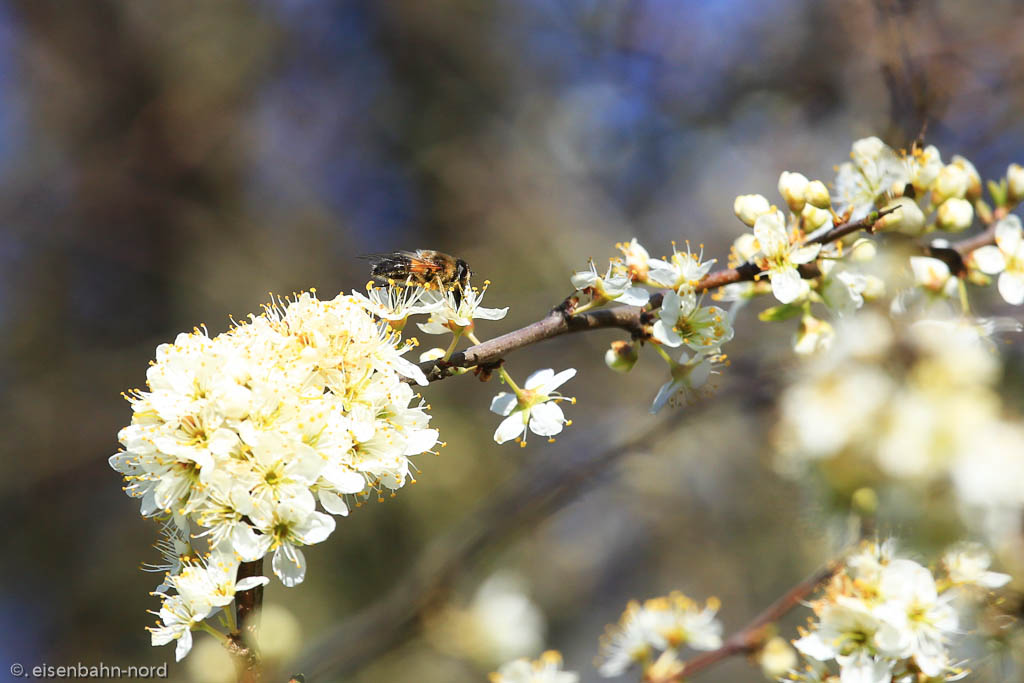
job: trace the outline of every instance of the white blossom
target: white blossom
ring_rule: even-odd
[[[1011,214],[1000,220],[995,228],[995,245],[988,245],[981,247],[973,252],[973,258],[979,269],[988,274],[999,274],[998,287],[1000,294],[1007,303],[1018,305],[1024,303],[1024,239],[1021,222],[1018,216]]]
[[[696,351],[707,353],[718,352],[722,344],[732,339],[734,334],[728,315],[724,310],[716,306],[700,307],[696,294],[687,290],[682,296],[672,290],[665,294],[659,313],[659,318],[652,327],[652,336],[660,343],[673,348],[685,344]]]
[[[518,393],[501,392],[493,398],[490,408],[492,412],[505,417],[496,430],[493,438],[499,444],[522,437],[524,443],[527,429],[541,436],[552,437],[558,434],[568,422],[557,402],[561,400],[572,400],[557,393],[557,389],[576,374],[576,370],[571,368],[555,374],[552,369],[538,370],[530,375]]]
[[[898,155],[875,136],[856,141],[851,148],[851,161],[840,165],[836,180],[836,189],[837,195],[834,202],[839,212],[850,211],[850,220],[858,220],[866,216],[874,207],[878,199],[895,188],[902,190],[902,186],[910,181],[910,173]]]
[[[443,291],[429,290],[425,297],[428,302],[432,300],[437,302],[426,323],[418,323],[419,330],[427,334],[460,333],[465,330],[473,330],[475,319],[494,321],[504,319],[509,308],[488,308],[480,305],[487,290],[487,282],[483,288],[452,289]]]
[[[649,298],[649,294],[647,290],[641,287],[633,285],[630,276],[624,273],[614,273],[611,265],[604,276],[598,275],[595,264],[591,261],[588,270],[575,272],[571,278],[572,285],[578,290],[590,292],[597,302],[614,301],[628,305],[639,306],[646,304]]]
[[[765,262],[764,267],[768,272],[774,295],[782,303],[789,303],[797,299],[807,287],[801,278],[796,266],[814,261],[821,248],[819,244],[804,246],[797,244],[791,244],[782,213],[777,211],[760,216],[755,223],[753,229],[759,248],[761,257]]]
[[[504,665],[497,672],[490,674],[490,683],[578,683],[579,675],[574,672],[562,670],[562,657],[557,651],[548,651],[543,653],[539,659],[532,662],[525,659],[519,659]]]

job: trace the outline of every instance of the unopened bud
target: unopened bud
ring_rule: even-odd
[[[629,372],[637,362],[638,358],[638,353],[635,347],[630,343],[623,341],[614,341],[605,354],[605,363],[611,370],[622,373]]]
[[[778,190],[780,194],[786,201],[791,210],[795,212],[801,211],[804,206],[806,201],[805,196],[809,183],[808,179],[804,175],[800,173],[785,171],[781,173],[778,183]]]
[[[967,229],[972,225],[974,217],[974,211],[970,202],[965,199],[951,198],[942,203],[939,207],[937,214],[937,223],[941,229],[951,232],[960,232]]]
[[[1008,167],[1006,176],[1008,187],[1008,198],[1013,202],[1018,202],[1024,199],[1024,166],[1014,163]]]
[[[758,663],[766,677],[771,680],[777,679],[796,667],[798,663],[798,658],[792,646],[783,638],[776,635],[768,640],[761,649],[757,656]]]
[[[933,190],[936,202],[940,203],[951,198],[961,199],[965,197],[969,184],[969,176],[963,168],[954,164],[947,164],[939,173],[936,179]]]
[[[819,180],[814,180],[809,183],[805,192],[805,198],[806,202],[819,209],[828,209],[831,205],[831,197],[828,189],[825,183]]]
[[[853,244],[850,249],[850,260],[856,262],[868,262],[873,260],[877,254],[877,248],[875,244],[871,239],[863,238],[859,238]]]
[[[804,226],[807,231],[814,231],[832,222],[832,215],[830,211],[820,208],[808,203],[803,208],[801,214],[804,220]]]
[[[876,229],[885,231],[898,232],[914,236],[922,234],[925,224],[925,216],[915,200],[908,197],[899,197],[886,205],[882,210],[895,209],[895,210],[881,217],[875,224]]]
[[[770,211],[770,205],[767,199],[761,195],[757,194],[743,195],[737,196],[734,202],[734,213],[742,222],[749,226],[753,226],[758,217]]]
[[[864,299],[868,301],[873,301],[878,300],[884,297],[886,292],[885,281],[877,275],[865,275],[865,286],[861,294]]]
[[[975,167],[970,161],[963,157],[955,154],[952,158],[952,163],[963,170],[967,177],[967,184],[966,197],[971,200],[975,200],[981,197],[982,191],[982,183],[981,178]]]
[[[931,188],[943,166],[939,150],[932,144],[922,150],[915,153],[912,169],[912,183],[916,190],[922,194]]]

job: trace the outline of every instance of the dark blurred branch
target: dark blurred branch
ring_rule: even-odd
[[[648,449],[719,401],[704,401],[683,412],[673,412],[634,438],[595,454],[589,449],[581,449],[566,459],[539,458],[476,510],[468,514],[463,522],[432,543],[402,581],[384,597],[337,627],[309,648],[289,670],[302,672],[311,680],[335,679],[355,670],[412,636],[420,616],[444,600],[455,578],[483,552],[504,542],[521,530],[532,528],[575,500],[583,491],[598,481],[601,473],[627,455]],[[734,365],[730,374],[735,380],[717,398],[742,400],[750,411],[772,400],[774,381],[761,375],[759,367]]]
[[[821,585],[830,579],[844,566],[844,561],[835,559],[793,587],[762,612],[752,619],[747,625],[727,639],[722,647],[695,657],[685,664],[683,670],[677,675],[658,679],[648,683],[669,683],[689,678],[732,656],[753,654],[762,646],[768,632],[767,628],[805,600]]]
[[[241,683],[251,683],[261,679],[259,655],[256,649],[257,621],[262,604],[264,588],[260,585],[248,590],[239,592],[235,599],[237,611],[237,631],[229,635],[231,642],[230,652],[240,659],[242,672],[239,678]],[[236,581],[263,575],[263,558],[255,561],[241,563],[237,571]]]
[[[578,302],[574,296],[567,299],[542,319],[529,325],[476,345],[454,355],[447,361],[430,361],[420,364],[421,369],[430,381],[440,380],[451,375],[454,369],[495,364],[512,351],[567,333],[606,328],[617,328],[629,331],[634,338],[645,338],[645,327],[654,321],[650,310],[660,304],[660,298],[652,298],[652,305],[642,308],[624,306],[590,311],[575,315],[571,312]],[[756,280],[762,273],[760,266],[748,262],[735,267],[710,273],[696,285],[695,290],[700,293],[735,283]],[[824,244],[836,241],[859,230],[871,229],[879,218],[895,209],[876,211],[862,219],[845,223],[809,240],[808,244]],[[804,271],[804,276],[814,276],[816,272]]]

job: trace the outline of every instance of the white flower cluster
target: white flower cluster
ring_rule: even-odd
[[[990,559],[979,546],[963,546],[949,550],[942,561],[948,575],[937,580],[930,570],[912,560],[896,557],[892,540],[881,544],[865,543],[859,552],[851,557],[843,571],[832,579],[821,598],[811,603],[816,619],[793,645],[805,658],[808,667],[801,671],[794,670],[779,679],[785,681],[856,681],[864,683],[907,683],[948,681],[963,678],[967,672],[951,658],[950,647],[961,634],[958,614],[952,603],[962,587],[989,589],[1004,585],[1011,577],[986,570]],[[837,678],[833,666],[839,670]]]
[[[999,321],[973,323],[934,320],[905,325],[869,311],[843,321],[833,348],[808,364],[780,398],[781,419],[776,432],[780,470],[798,478],[808,466],[841,467],[845,471],[844,482],[852,490],[860,486],[881,486],[893,478],[902,482],[904,494],[911,490],[924,491],[928,485],[951,481],[965,510],[983,512],[986,530],[993,533],[1013,523],[1024,510],[1024,490],[1010,482],[1024,476],[1024,425],[1005,418],[996,385],[1001,371],[999,359],[984,334]]]
[[[646,680],[658,680],[682,671],[681,663],[678,659],[678,650],[685,646],[698,650],[713,650],[722,646],[722,625],[715,617],[720,604],[713,598],[708,600],[704,608],[681,593],[674,592],[667,596],[650,599],[642,603],[630,602],[616,625],[611,625],[602,640],[599,673],[606,677],[620,676],[637,663],[645,668]],[[662,653],[654,660],[655,651]],[[652,669],[657,670],[657,675],[653,675]]]
[[[253,587],[257,580],[233,581],[239,561],[252,562],[272,553],[272,570],[286,586],[295,586],[305,578],[306,564],[301,547],[324,541],[335,529],[334,515],[348,515],[347,496],[368,495],[374,489],[397,490],[410,480],[410,457],[434,449],[439,433],[428,427],[429,416],[404,377],[427,384],[420,368],[401,357],[409,347],[390,326],[369,314],[374,304],[363,297],[341,295],[327,302],[305,292],[292,300],[269,304],[263,313],[212,338],[203,329],[179,335],[174,343],[160,345],[147,374],[148,390],[131,392],[132,423],[118,433],[124,450],[110,458],[110,466],[125,476],[127,495],[140,499],[142,516],[169,520],[166,550],[179,554],[186,549],[192,560],[167,565],[172,574],[161,587],[161,624],[152,631],[154,646],[177,639],[179,660],[188,651],[193,627],[232,601],[235,591]],[[197,561],[191,543],[205,538],[208,559]]]
[[[734,332],[728,312],[716,306],[702,306],[698,289],[716,261],[703,259],[703,252],[680,251],[673,246],[673,255],[665,259],[651,258],[649,252],[635,238],[630,242],[616,245],[624,256],[612,259],[605,277],[599,276],[592,262],[589,271],[576,272],[571,279],[574,287],[590,296],[590,301],[574,311],[578,313],[612,302],[643,306],[651,302],[650,292],[645,287],[663,291],[655,320],[649,329],[649,339],[670,368],[670,379],[660,389],[652,404],[651,412],[656,412],[670,402],[687,403],[693,400],[713,372],[713,368],[725,360],[720,347],[733,338]],[[619,372],[628,372],[635,364],[639,356],[632,344],[620,341],[612,344],[605,357],[607,367]],[[677,362],[663,348],[676,348],[686,346],[693,354],[684,350]]]
[[[893,314],[944,315],[969,311],[965,282],[986,286],[998,274],[998,290],[1008,304],[1024,304],[1024,230],[1018,217],[1010,213],[1022,199],[1023,168],[1011,164],[1004,179],[987,183],[994,209],[982,199],[982,181],[971,161],[956,155],[945,165],[936,147],[913,147],[910,152],[897,152],[874,136],[854,142],[850,161],[839,166],[835,197],[830,197],[824,183],[793,172],[782,172],[777,187],[791,213],[787,216],[761,195],[739,195],[734,202],[734,214],[754,231],[736,238],[729,265],[754,264],[768,277],[771,292],[782,305],[762,312],[761,320],[774,321],[800,316],[800,326],[794,341],[794,351],[807,355],[827,349],[836,337],[832,323],[816,318],[811,305],[822,303],[834,318],[841,318],[886,295],[893,282],[908,279],[912,287],[894,293],[890,307]],[[932,241],[933,256],[910,256],[908,272],[904,256],[896,264],[889,258],[875,259],[879,251],[873,239],[850,232],[838,241],[822,245],[815,242],[840,223],[861,220],[876,210],[883,213],[871,229],[916,237],[935,231],[962,232],[974,224],[976,214],[989,225],[994,242],[961,255],[944,240]],[[716,298],[742,302],[769,290],[760,281],[729,284]],[[814,262],[820,275],[809,268],[801,278],[800,267]],[[961,267],[961,257],[968,272],[952,272],[951,265]]]
[[[525,659],[519,659],[506,664],[500,668],[498,672],[491,673],[489,677],[490,683],[578,683],[579,677],[578,673],[562,670],[562,656],[556,651],[551,650],[543,653],[538,660],[532,661]]]

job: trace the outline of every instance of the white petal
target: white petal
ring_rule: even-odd
[[[190,630],[185,630],[178,640],[175,650],[175,655],[176,661],[180,661],[190,652],[192,645],[192,635]]]
[[[269,578],[262,576],[250,576],[252,577],[247,577],[237,582],[235,586],[235,591],[238,592],[249,590],[258,586],[267,585],[269,582]]]
[[[273,570],[285,586],[292,587],[301,583],[304,579],[306,571],[303,552],[297,548],[292,547],[292,551],[294,560],[288,557],[284,549],[286,545],[281,545],[275,552],[272,561]]]
[[[616,298],[615,301],[628,305],[635,306],[643,306],[648,303],[650,295],[648,291],[642,287],[628,286],[625,290],[623,294]]]
[[[1012,272],[1004,272],[999,276],[998,285],[998,289],[1001,295],[1007,303],[1014,305],[1020,305],[1024,300],[1024,276],[1018,273]]]
[[[272,543],[272,537],[265,535],[257,534],[248,524],[240,523],[232,531],[230,538],[232,548],[240,556],[243,561],[250,562],[257,560],[263,557]]]
[[[571,379],[575,376],[577,371],[573,368],[569,368],[558,373],[545,383],[544,388],[545,393],[549,394],[559,388],[563,384]]]
[[[403,358],[395,358],[394,365],[396,371],[400,374],[414,380],[419,386],[427,386],[429,383],[424,374],[417,365]]]
[[[519,436],[525,431],[526,426],[523,411],[516,411],[504,419],[496,430],[493,437],[498,444],[502,444]]]
[[[328,515],[318,512],[313,512],[307,518],[302,526],[293,530],[294,535],[306,545],[316,544],[326,540],[336,527],[336,522],[334,518]]]
[[[318,493],[319,500],[324,509],[328,512],[335,515],[348,516],[349,509],[343,498],[335,492],[327,489],[321,489]]]
[[[518,403],[518,399],[515,394],[506,392],[501,392],[492,399],[490,410],[495,413],[504,416],[509,415]]]
[[[321,474],[334,488],[341,493],[359,493],[365,488],[366,484],[365,479],[363,475],[339,464],[333,464],[325,469]]]
[[[650,409],[650,413],[656,413],[661,410],[671,397],[676,393],[679,388],[675,381],[670,381],[661,386],[654,400]]]
[[[597,280],[598,276],[593,270],[575,272],[571,277],[571,282],[573,286],[580,290],[593,286]]]
[[[652,327],[652,336],[659,342],[666,346],[673,348],[680,346],[682,342],[682,338],[675,330],[675,329],[661,320],[657,320]]]
[[[983,272],[989,274],[994,274],[1002,272],[1006,266],[1005,257],[998,247],[992,245],[988,245],[979,248],[973,252],[973,258],[978,268]]]
[[[995,235],[996,242],[1000,250],[1007,254],[1011,254],[1015,253],[1022,243],[1022,226],[1020,218],[1014,214],[1010,214],[999,221],[996,228]]]
[[[784,218],[780,211],[764,214],[758,217],[753,228],[754,235],[758,242],[761,252],[767,256],[785,253],[789,248],[789,240],[785,229]]]
[[[790,254],[790,262],[797,264],[802,264],[811,262],[817,257],[821,248],[821,244],[814,244],[794,249]]]
[[[554,375],[553,369],[548,368],[534,371],[525,381],[524,388],[528,390],[533,390],[548,383]]]
[[[509,309],[508,307],[500,308],[493,308],[477,307],[472,314],[474,318],[486,320],[499,320],[505,317]]]
[[[530,415],[529,429],[540,436],[552,436],[561,432],[565,421],[564,415],[560,407],[554,401],[550,401],[533,406]]]
[[[770,278],[773,293],[779,302],[786,304],[790,303],[796,299],[800,294],[802,290],[802,284],[800,275],[795,268],[788,268],[784,269],[771,271]]]
[[[404,455],[416,455],[430,450],[437,442],[439,434],[438,430],[434,429],[414,429],[407,433],[407,440]]]

